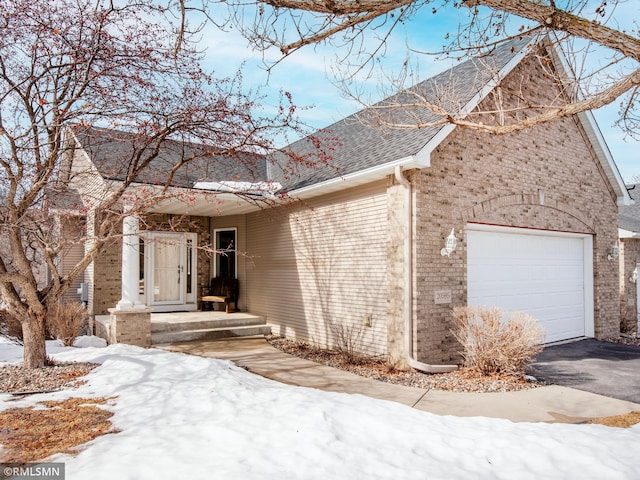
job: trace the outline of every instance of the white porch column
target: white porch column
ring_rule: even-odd
[[[122,256],[122,275],[121,280],[122,290],[122,295],[121,299],[116,306],[116,310],[145,309],[145,304],[139,301],[139,283],[140,279],[139,258],[139,218],[135,215],[127,215],[123,221]],[[131,208],[125,207],[125,212]]]

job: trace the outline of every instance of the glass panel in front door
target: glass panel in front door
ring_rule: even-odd
[[[154,303],[183,303],[182,286],[181,244],[180,239],[176,236],[157,236],[154,241],[154,262],[153,266],[154,284],[154,289],[153,293]]]

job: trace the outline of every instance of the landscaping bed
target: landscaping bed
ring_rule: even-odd
[[[21,363],[17,364],[8,364],[0,367],[0,393],[23,394],[37,392],[45,392],[59,390],[66,386],[67,387],[75,386],[80,381],[79,378],[82,377],[98,366],[98,364],[90,363],[66,363],[60,362],[52,365],[37,369],[27,369]]]
[[[472,369],[464,368],[449,373],[435,374],[428,374],[414,370],[406,371],[394,370],[382,359],[367,357],[361,357],[356,363],[349,363],[338,352],[320,348],[298,340],[273,335],[269,335],[266,340],[273,346],[286,353],[322,364],[348,371],[364,377],[386,382],[425,389],[434,389],[458,392],[502,392],[522,390],[539,387],[544,384],[530,377],[510,375],[494,375],[484,376]]]

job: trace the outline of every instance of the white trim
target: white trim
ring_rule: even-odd
[[[492,79],[488,81],[482,89],[462,108],[461,113],[464,118],[473,111],[485,97],[501,83],[506,77],[525,57],[529,53],[532,46],[538,43],[541,39],[535,37],[517,53],[511,59]],[[474,59],[477,61],[481,62],[481,59]]]
[[[595,150],[599,157],[604,157],[604,162],[600,159],[607,178],[617,192],[617,206],[624,206],[631,205],[635,202],[631,198],[617,166],[606,142],[591,110],[577,114]]]
[[[457,125],[451,124],[447,124],[441,128],[415,156],[417,160],[417,164],[422,168],[430,167],[431,162],[431,155],[436,148],[454,131]]]
[[[184,267],[185,297],[185,304],[196,304],[198,295],[197,268],[197,233],[189,232],[185,234],[184,256],[183,263]],[[191,292],[189,293],[186,288],[187,284],[188,274],[189,254],[191,254]],[[192,252],[188,252],[190,248]]]
[[[595,336],[594,298],[594,287],[593,252],[593,235],[583,235],[584,242],[583,244],[584,268],[583,272],[584,278],[584,284],[585,296],[584,300],[585,316],[585,336],[591,337]]]
[[[621,239],[635,239],[640,238],[640,233],[620,228],[618,228],[618,238]]]
[[[500,232],[509,233],[518,233],[531,235],[569,237],[592,237],[592,234],[581,232],[572,232],[529,228],[523,227],[517,227],[469,222],[468,222],[465,229],[480,231]]]
[[[289,196],[299,198],[308,198],[349,188],[361,185],[385,178],[389,175],[393,175],[397,166],[401,166],[405,169],[429,167],[431,164],[422,164],[418,162],[416,156],[410,156],[404,158],[338,177],[334,178],[312,185],[293,190],[289,192]]]
[[[197,310],[196,294],[198,285],[197,280],[198,265],[197,262],[197,233],[188,232],[148,231],[142,233],[141,236],[145,242],[144,275],[144,299],[146,304],[155,312],[182,310],[189,311]],[[153,283],[153,277],[154,251],[153,242],[158,237],[172,237],[176,239],[180,248],[179,255],[179,263],[182,268],[180,275],[180,301],[176,303],[171,301],[157,302],[153,300],[154,296],[152,291]],[[192,240],[194,247],[193,246],[192,284],[191,286],[192,294],[186,293],[186,280],[187,276],[185,271],[187,250],[187,240]]]
[[[584,298],[584,318],[585,336],[592,337],[595,335],[594,299],[594,280],[593,257],[593,235],[586,233],[580,233],[513,227],[472,223],[470,222],[465,225],[465,230],[526,235],[553,237],[576,238],[583,240],[583,276]]]

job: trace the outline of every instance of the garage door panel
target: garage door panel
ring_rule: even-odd
[[[585,236],[536,232],[531,234],[521,229],[500,228],[500,231],[467,230],[468,260],[468,304],[472,305],[502,308],[506,312],[521,311],[534,316],[547,331],[546,342],[585,335],[586,309],[586,297],[585,272],[585,262],[591,262],[585,244]]]
[[[480,297],[492,296],[494,294],[502,296],[517,295],[515,296],[527,295],[533,299],[535,297],[537,301],[543,301],[550,298],[574,296],[582,301],[583,293],[583,285],[568,285],[567,280],[557,281],[558,280],[548,281],[516,282],[515,281],[487,281],[477,284],[475,288],[475,296]],[[537,296],[541,296],[539,300]]]

